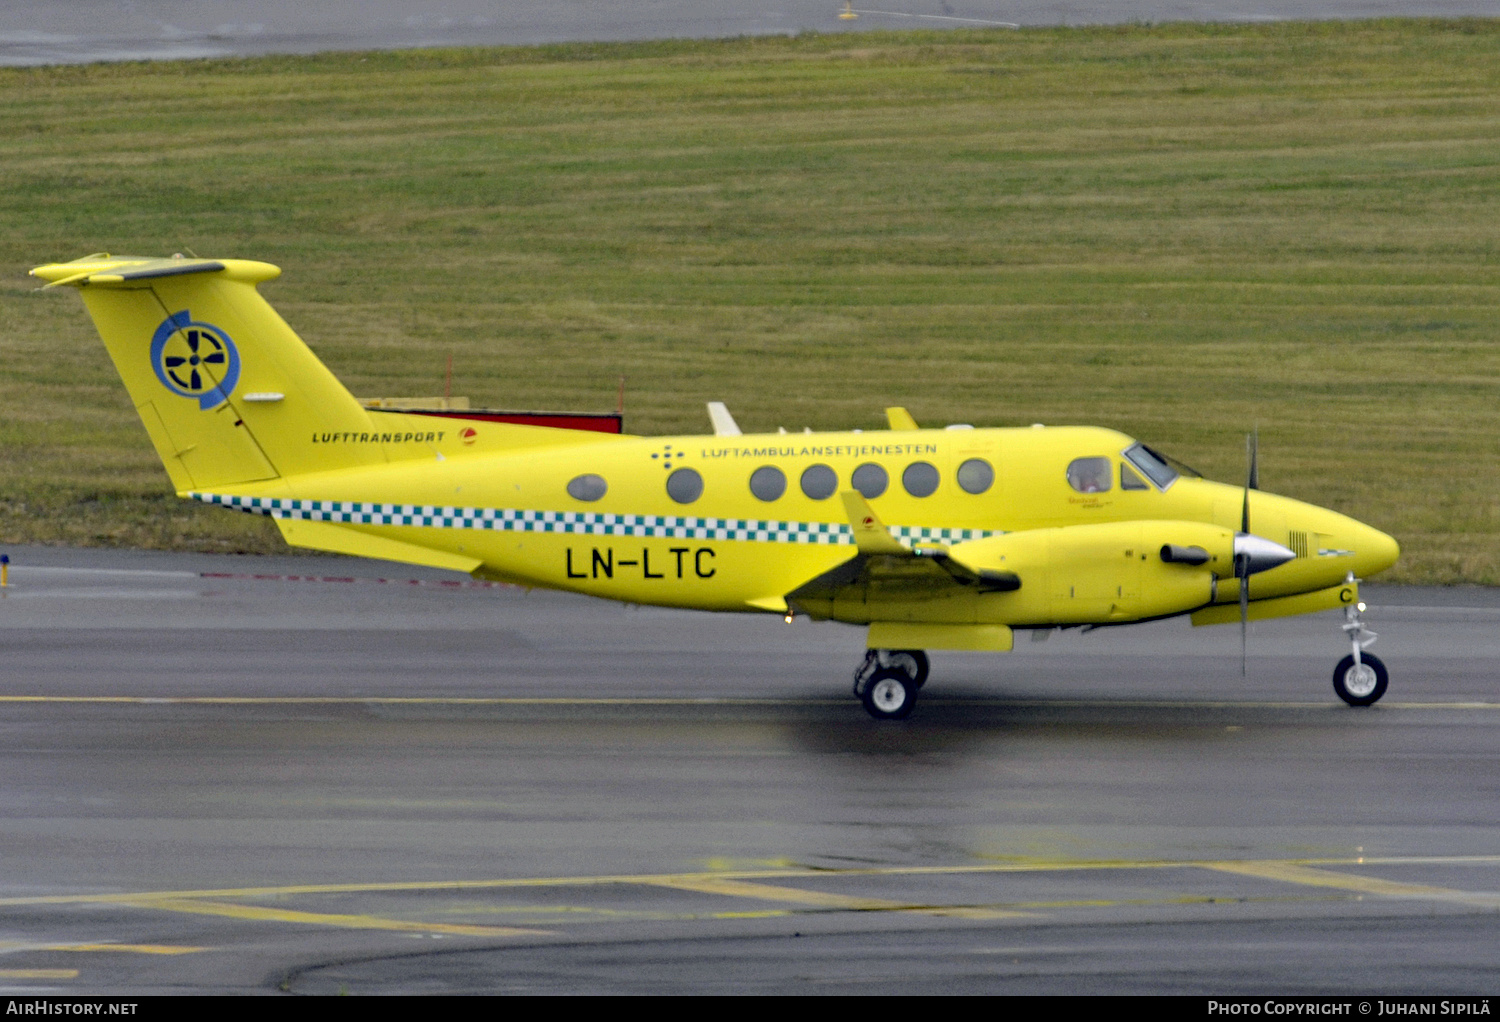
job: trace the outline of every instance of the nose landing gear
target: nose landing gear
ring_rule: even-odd
[[[1336,694],[1350,706],[1370,706],[1382,697],[1388,687],[1388,672],[1382,661],[1373,654],[1364,652],[1379,636],[1363,624],[1361,616],[1366,604],[1359,602],[1344,608],[1345,622],[1341,627],[1350,640],[1352,652],[1339,662],[1334,671],[1333,684]]]
[[[868,713],[877,719],[903,719],[912,713],[917,696],[929,673],[929,661],[923,650],[893,650],[871,649],[855,674],[853,692],[862,701]]]

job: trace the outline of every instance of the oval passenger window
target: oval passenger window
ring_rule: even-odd
[[[966,460],[960,465],[956,474],[956,479],[961,489],[970,494],[979,494],[988,490],[994,483],[994,472],[992,467],[986,460],[976,458]]]
[[[666,484],[667,493],[675,501],[682,504],[692,503],[701,496],[704,488],[702,477],[696,470],[689,468],[679,468],[668,477]]]
[[[1070,486],[1080,493],[1106,492],[1112,488],[1112,476],[1110,459],[1103,457],[1088,457],[1076,459],[1069,464],[1067,471],[1067,479]]]
[[[754,471],[750,477],[749,486],[752,493],[758,499],[768,502],[777,500],[785,493],[787,485],[786,477],[781,470],[773,466],[762,466]]]
[[[820,463],[811,466],[802,473],[800,483],[802,490],[807,497],[816,500],[826,499],[834,493],[837,487],[837,474],[829,467]]]
[[[568,483],[566,489],[568,494],[576,500],[589,502],[596,501],[603,497],[607,490],[607,483],[602,477],[596,474],[586,474],[575,477]]]
[[[903,486],[910,495],[917,497],[925,497],[931,495],[936,489],[939,483],[939,472],[932,464],[924,462],[915,462],[906,468],[902,476]]]
[[[872,463],[866,463],[855,469],[851,476],[851,486],[868,499],[873,499],[882,495],[888,487],[888,474],[882,466]]]

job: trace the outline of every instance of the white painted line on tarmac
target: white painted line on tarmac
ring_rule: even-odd
[[[871,15],[940,21],[948,22],[1005,27],[1016,29],[1021,28],[1020,24],[1013,22],[940,15],[923,14],[850,8],[850,12],[859,15]]]
[[[206,579],[353,584],[373,584],[452,589],[519,589],[526,588],[511,583],[466,579],[402,579],[337,576],[214,572],[201,572],[197,576]]]
[[[201,573],[182,570],[163,570],[128,568],[87,568],[36,566],[11,563],[11,576],[18,578],[33,575],[45,576],[54,575],[65,577],[80,576],[126,575],[171,578],[197,578]]]
[[[753,706],[770,707],[853,706],[853,699],[845,697],[813,698],[692,697],[493,697],[301,696],[185,696],[0,694],[0,704],[138,704],[161,705],[405,705],[501,706]],[[1070,700],[934,697],[922,700],[925,706],[992,708],[1135,709],[1258,709],[1351,711],[1335,700],[1303,701]],[[1382,702],[1377,710],[1500,710],[1500,702],[1458,701],[1450,702]]]

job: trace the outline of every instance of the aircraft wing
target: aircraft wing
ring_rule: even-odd
[[[924,601],[980,593],[1016,591],[1022,583],[1015,573],[972,568],[951,557],[947,547],[937,544],[917,544],[909,548],[894,538],[862,495],[852,490],[841,494],[859,552],[854,557],[808,581],[786,595],[787,605],[797,607],[848,599],[889,601],[894,600]]]

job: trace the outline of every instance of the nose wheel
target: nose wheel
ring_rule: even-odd
[[[1363,624],[1361,615],[1366,606],[1362,601],[1344,608],[1345,621],[1342,627],[1351,644],[1351,653],[1338,662],[1333,675],[1333,686],[1337,695],[1350,706],[1362,707],[1372,705],[1384,695],[1388,686],[1388,672],[1382,661],[1376,656],[1365,651],[1379,636]],[[1349,582],[1355,581],[1351,574]]]
[[[917,696],[929,673],[929,660],[922,650],[889,650],[871,649],[855,674],[853,692],[875,719],[903,719],[912,713]]]
[[[1376,655],[1365,653],[1357,663],[1352,654],[1343,658],[1334,670],[1333,685],[1338,696],[1351,706],[1369,706],[1378,700],[1385,693],[1388,683],[1388,673],[1382,661]]]

